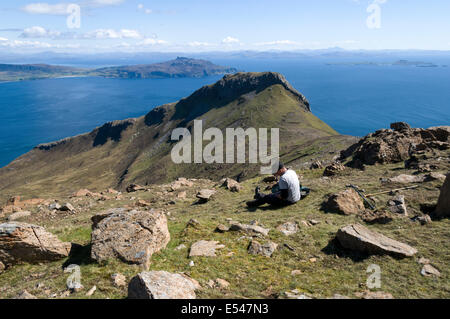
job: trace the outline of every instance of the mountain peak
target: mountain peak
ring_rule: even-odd
[[[276,85],[280,85],[297,99],[299,106],[310,113],[310,108],[309,103],[305,96],[292,87],[282,74],[274,72],[239,72],[232,74],[227,74],[220,80],[213,84],[205,86],[196,91],[191,95],[179,101],[176,106],[176,111],[172,119],[183,119],[187,121],[191,120],[207,111],[212,107],[217,108],[226,105],[232,101],[237,99],[246,94],[253,92],[259,93],[272,86]]]

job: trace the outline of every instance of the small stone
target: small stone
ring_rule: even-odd
[[[93,295],[97,288],[95,285],[86,293],[86,297],[87,295],[88,297]]]
[[[429,264],[425,264],[422,269],[421,271],[421,275],[426,276],[433,276],[440,277],[440,273],[439,270],[438,270],[431,265]]]
[[[283,224],[278,226],[277,229],[278,230],[284,234],[285,236],[289,236],[294,234],[298,232],[298,224],[295,222],[287,222]]]
[[[229,227],[226,226],[222,224],[220,224],[216,227],[215,232],[222,233],[224,233],[228,231],[229,231]]]
[[[179,250],[186,249],[187,248],[185,244],[181,244],[175,248],[175,250]]]
[[[8,216],[7,220],[10,221],[14,221],[22,218],[27,217],[31,215],[31,212],[27,211],[22,211],[14,213],[9,216]]]
[[[122,287],[126,286],[126,277],[122,274],[120,273],[116,273],[111,275],[111,278],[115,287]]]
[[[69,203],[65,203],[65,204],[61,206],[59,210],[63,211],[67,211],[72,212],[75,210],[73,206]]]
[[[248,248],[248,253],[254,255],[261,255],[267,257],[271,257],[273,253],[274,253],[278,246],[276,243],[272,242],[269,241],[262,245],[258,242],[254,240],[252,240]]]
[[[202,240],[193,244],[191,247],[189,256],[191,257],[198,256],[202,256],[215,257],[216,255],[216,250],[224,248],[225,246],[218,243],[220,242],[216,241],[208,241]]]
[[[313,226],[318,224],[321,222],[314,219],[310,219],[309,222],[309,223],[313,225]]]
[[[309,261],[313,263],[315,263],[317,260],[317,258],[313,257],[314,258],[310,258]]]
[[[300,270],[293,270],[292,272],[291,270],[291,275],[294,276],[301,275],[302,273],[302,271]]]
[[[151,206],[151,204],[147,202],[146,201],[141,199],[142,200],[138,200],[135,204],[135,206],[140,207],[147,207]]]
[[[29,292],[25,290],[21,292],[15,299],[38,299],[37,297],[29,293]]]
[[[373,291],[375,292],[369,291],[363,291],[365,292],[361,292],[355,293],[355,296],[362,299],[393,299],[393,296],[389,293],[384,292],[380,291]]]
[[[194,267],[195,265],[194,261],[191,260],[189,263],[190,268],[191,267]]]
[[[418,262],[421,264],[425,265],[426,264],[430,264],[430,260],[426,258],[422,257],[421,257]]]
[[[58,203],[53,203],[51,204],[47,207],[51,210],[59,210],[61,207],[62,206]]]

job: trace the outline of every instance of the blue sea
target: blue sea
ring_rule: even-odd
[[[313,113],[341,133],[356,136],[363,136],[380,128],[387,128],[392,121],[405,121],[416,127],[426,127],[440,125],[450,125],[450,61],[440,61],[439,67],[347,65],[328,65],[329,60],[324,59],[256,60],[243,59],[233,60],[212,61],[222,65],[232,66],[244,71],[274,71],[282,73],[292,85],[309,99]],[[108,121],[142,116],[156,106],[176,101],[204,85],[213,83],[222,77],[215,76],[197,79],[188,78],[178,79],[146,79],[142,80],[91,78],[66,78],[4,83],[0,83],[0,168],[19,156],[29,151],[36,145],[87,132]],[[444,67],[442,63],[447,63],[449,67]],[[430,59],[422,58],[426,61],[430,63]]]

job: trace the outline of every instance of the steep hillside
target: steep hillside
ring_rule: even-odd
[[[178,176],[193,177],[205,177],[216,179],[226,176],[241,179],[253,177],[258,173],[260,165],[236,164],[193,165],[189,164],[176,165],[171,161],[170,153],[173,143],[169,140],[173,129],[177,127],[191,128],[194,119],[203,119],[203,128],[214,127],[222,128],[231,127],[280,128],[281,157],[285,162],[298,164],[308,162],[318,158],[332,157],[356,140],[351,137],[341,136],[326,124],[312,114],[307,99],[288,84],[282,75],[275,73],[242,73],[226,76],[215,84],[203,87],[188,97],[178,102],[157,107],[143,117],[108,123],[88,133],[47,144],[40,145],[0,170],[0,196],[4,198],[16,194],[39,196],[43,194],[66,194],[78,188],[103,189],[108,186],[122,189],[132,182],[148,184],[172,180]]]

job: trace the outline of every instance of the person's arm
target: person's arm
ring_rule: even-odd
[[[277,195],[278,198],[285,200],[288,198],[289,194],[288,190],[288,186],[285,180],[281,179],[280,178],[279,185],[280,191]]]

